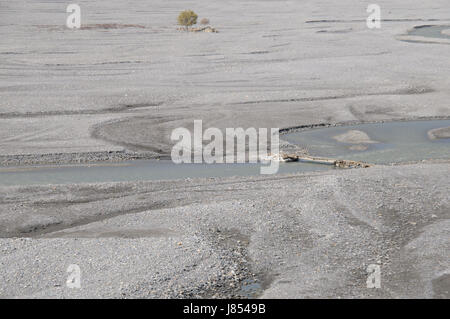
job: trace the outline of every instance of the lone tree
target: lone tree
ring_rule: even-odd
[[[196,24],[197,22],[198,15],[194,12],[191,10],[187,10],[182,12],[181,12],[179,16],[178,17],[178,24],[182,26],[186,27],[186,31],[188,31],[188,27]]]

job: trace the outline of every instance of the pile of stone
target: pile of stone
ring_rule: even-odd
[[[218,33],[218,30],[212,27],[208,26],[205,27],[195,28],[192,29],[193,32],[203,32]]]
[[[197,27],[189,28],[187,31],[186,28],[182,27],[176,28],[181,31],[199,32],[217,33],[219,32],[218,30],[210,26],[205,26],[207,27]]]
[[[344,160],[336,160],[334,165],[337,167],[344,168],[366,168],[371,167],[371,165],[366,163],[354,161]]]

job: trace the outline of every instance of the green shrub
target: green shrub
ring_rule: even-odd
[[[188,27],[196,24],[197,22],[198,15],[194,12],[191,10],[187,10],[182,12],[181,12],[179,16],[178,17],[178,24],[187,28],[185,29],[188,30]]]

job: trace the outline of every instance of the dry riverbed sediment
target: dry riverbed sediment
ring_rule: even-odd
[[[79,185],[6,187],[0,188],[1,235],[0,278],[1,282],[0,297],[242,297],[393,297],[448,298],[449,202],[448,194],[450,165],[433,163],[396,166],[380,166],[371,168],[268,177],[187,180],[169,182],[83,184]],[[82,289],[70,289],[65,286],[66,268],[71,264],[78,264],[82,271]],[[368,264],[380,264],[382,273],[382,289],[368,289],[366,285]],[[241,288],[244,281],[258,287],[248,294]]]

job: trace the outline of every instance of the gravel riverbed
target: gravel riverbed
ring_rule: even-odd
[[[72,31],[64,27],[67,17],[65,1],[18,0],[0,2],[0,165],[8,167],[19,165],[83,163],[167,157],[173,144],[169,137],[175,127],[191,128],[194,120],[203,120],[203,127],[281,128],[284,132],[310,127],[415,119],[450,118],[449,41],[408,37],[409,30],[425,24],[450,25],[448,0],[378,0],[382,13],[381,29],[367,29],[367,3],[355,0],[341,0],[338,4],[323,0],[281,1],[197,1],[79,0],[84,28]],[[54,298],[181,298],[185,297],[340,298],[449,298],[449,162],[444,160],[357,169],[282,175],[136,182],[0,187],[0,297]],[[179,32],[175,24],[177,14],[188,7],[209,20],[218,33]],[[381,267],[381,289],[367,289],[367,267],[373,263]],[[81,269],[81,289],[67,288],[67,267],[74,263]]]

